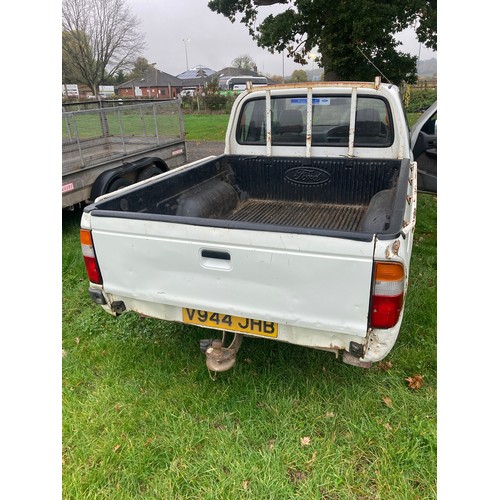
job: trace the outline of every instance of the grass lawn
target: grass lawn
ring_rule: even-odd
[[[180,137],[180,129],[179,116],[174,109],[158,107],[155,120],[152,107],[146,106],[145,110],[139,111],[135,106],[131,109],[123,108],[108,108],[104,110],[105,121],[109,134],[119,137],[141,136],[154,137],[158,134],[162,137],[169,137],[173,138]],[[80,140],[103,136],[102,116],[96,111],[63,115],[62,124],[62,138],[65,139],[78,137]]]
[[[235,499],[239,498],[276,499],[436,499],[436,422],[437,406],[436,373],[437,301],[436,244],[437,197],[420,194],[418,201],[418,214],[405,316],[399,339],[387,359],[368,371],[344,364],[329,353],[256,338],[245,338],[235,368],[211,381],[197,343],[208,334],[204,329],[125,314],[116,319],[91,302],[79,242],[79,212],[63,212],[62,237],[62,301],[63,499],[115,498],[120,499]],[[216,126],[193,114],[186,121],[187,134],[201,134],[204,128],[222,130],[225,116],[215,115]],[[424,384],[418,389],[410,389],[407,378],[421,375]]]
[[[225,141],[226,130],[229,119],[229,114],[216,114],[212,115],[202,114],[185,114],[184,116],[186,136],[186,140],[191,141]]]
[[[224,141],[227,126],[229,119],[229,114],[184,114],[186,140],[201,141]],[[147,136],[154,137],[156,133],[154,118],[148,115],[141,117],[137,112],[128,114],[122,113],[119,118],[117,114],[107,113],[107,121],[110,134],[118,136],[125,135]],[[102,133],[101,125],[98,114],[77,115],[76,123],[79,139],[85,139],[99,137]],[[179,116],[165,114],[157,116],[158,131],[163,137],[179,137]],[[62,126],[62,136],[65,140],[70,137],[69,129],[75,137],[74,123],[63,121]]]

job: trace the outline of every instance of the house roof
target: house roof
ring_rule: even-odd
[[[185,84],[178,78],[160,70],[152,69],[146,72],[143,77],[132,79],[125,82],[117,86],[117,89],[123,88],[142,87],[164,87],[168,86],[181,87]]]
[[[241,68],[227,67],[216,72],[213,76],[217,76],[219,78],[226,76],[264,76],[255,71]]]
[[[215,73],[215,71],[207,67],[199,65],[186,71],[176,76],[182,80],[199,79],[205,79]]]

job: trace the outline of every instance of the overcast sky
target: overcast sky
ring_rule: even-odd
[[[279,54],[272,54],[266,50],[259,48],[248,32],[247,28],[237,20],[234,24],[225,17],[208,9],[208,0],[185,0],[181,2],[174,0],[127,0],[132,11],[141,21],[140,29],[145,33],[148,47],[143,53],[150,63],[156,62],[156,68],[174,75],[198,65],[206,66],[216,71],[230,65],[236,57],[247,54],[255,61],[259,71],[265,74],[282,75],[283,67],[283,57]],[[404,44],[400,50],[416,55],[419,53],[419,45],[413,31],[409,30],[398,37]],[[313,61],[306,66],[296,65],[290,58],[285,58],[285,75],[289,75],[296,69],[312,69],[317,67]],[[286,9],[285,5],[260,7],[262,19],[270,13],[277,13]],[[421,45],[420,50],[420,58],[426,60],[438,55]]]

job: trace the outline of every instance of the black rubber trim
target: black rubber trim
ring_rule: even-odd
[[[369,242],[373,240],[374,234],[370,233],[356,233],[344,231],[339,231],[323,229],[292,227],[287,226],[264,224],[260,224],[238,221],[232,221],[216,219],[207,219],[191,217],[154,214],[147,214],[93,209],[89,205],[84,211],[91,212],[92,217],[104,217],[134,220],[139,220],[165,222],[192,225],[196,226],[259,231],[280,233],[303,234],[338,238]],[[390,235],[384,235],[384,239],[391,239]],[[398,238],[399,233],[392,238]]]

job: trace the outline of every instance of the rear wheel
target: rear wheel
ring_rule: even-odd
[[[146,179],[148,179],[164,172],[158,167],[154,165],[149,165],[143,169],[139,172],[137,178],[137,182],[142,181]]]
[[[128,180],[124,178],[120,177],[112,181],[108,187],[107,192],[108,193],[112,192],[132,184],[129,180]]]

